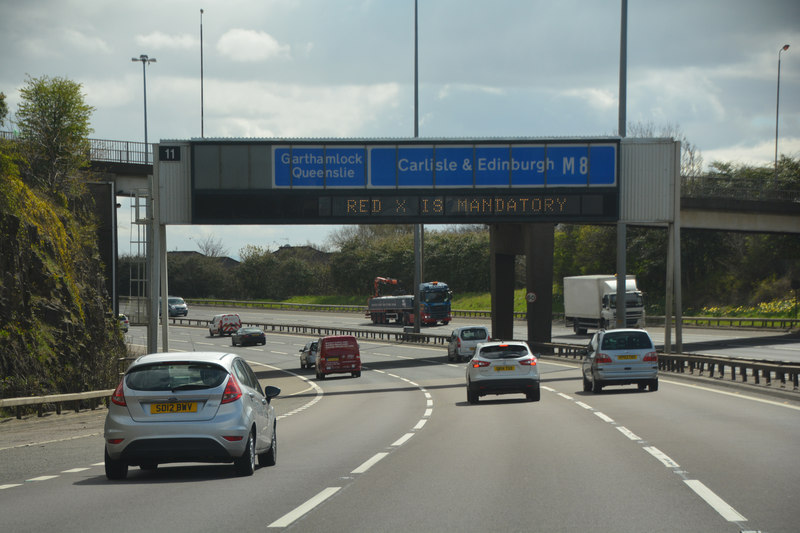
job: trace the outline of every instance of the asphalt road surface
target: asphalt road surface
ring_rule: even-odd
[[[736,391],[662,375],[658,393],[638,392],[634,386],[605,389],[602,394],[583,393],[577,366],[566,362],[541,360],[542,401],[529,402],[521,395],[483,397],[477,406],[466,403],[463,364],[447,363],[443,348],[361,342],[364,370],[360,379],[342,375],[316,382],[313,369],[300,370],[298,352],[309,337],[269,334],[266,346],[231,348],[229,337],[209,337],[195,328],[171,328],[172,349],[231,350],[245,355],[263,382],[283,389],[274,403],[278,417],[279,454],[276,466],[258,469],[252,477],[237,477],[231,465],[174,464],[146,472],[133,467],[125,481],[110,482],[104,476],[102,426],[105,409],[0,422],[0,530],[12,532],[71,531],[170,532],[227,531],[368,532],[529,531],[688,532],[796,532],[800,514],[796,502],[800,473],[796,466],[800,440],[800,402],[790,398],[778,399],[750,390]]]

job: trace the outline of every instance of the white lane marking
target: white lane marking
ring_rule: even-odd
[[[59,477],[58,475],[43,475],[45,476],[34,477],[36,478],[31,478],[26,480],[27,482],[31,482],[44,481],[52,479]]]
[[[267,364],[248,360],[247,362],[252,365],[256,365],[266,367],[275,370],[279,370],[296,377],[306,382],[309,386],[308,388],[288,396],[304,393],[312,389],[316,391],[316,396],[305,404],[287,413],[276,416],[276,420],[282,420],[288,417],[303,411],[311,407],[317,403],[322,399],[324,392],[322,388],[305,376],[300,375],[291,371],[283,369]]]
[[[432,408],[428,408],[423,415],[423,417],[427,418],[431,416],[432,414]]]
[[[301,517],[309,512],[339,491],[342,487],[328,487],[310,499],[282,517],[267,526],[271,528],[282,528],[288,526]]]
[[[589,405],[585,403],[580,401],[575,401],[576,405],[588,410],[592,410],[593,408]]]
[[[747,521],[747,519],[739,513],[732,507],[712,491],[699,480],[684,480],[685,483],[699,496],[704,500],[725,519],[732,522],[738,522]]]
[[[796,405],[758,398],[756,397],[729,392],[707,387],[685,383],[662,379],[661,380],[662,383],[667,383],[714,393],[749,400],[775,406],[787,408],[800,411],[800,406]]]
[[[74,468],[62,471],[61,473],[75,473],[85,471],[90,469],[87,467],[81,467],[79,468]]]
[[[363,463],[358,467],[350,472],[353,474],[360,474],[365,472],[375,464],[389,454],[386,452],[382,452],[376,454],[371,458]]]
[[[598,411],[597,410],[594,414],[606,422],[610,423],[614,423],[614,420],[603,413]]]
[[[679,464],[657,448],[652,446],[643,447],[643,449],[649,453],[667,467],[670,468],[679,468]]]
[[[562,393],[558,393],[558,397],[559,396],[563,398],[568,400],[572,400],[573,398],[570,396],[566,394]]]
[[[393,443],[390,445],[394,447],[400,446],[402,445],[412,437],[414,436],[414,433],[407,433]]]
[[[551,392],[555,392],[555,389],[552,388],[548,386],[541,385],[541,388],[547,391]]]
[[[617,429],[624,435],[631,440],[636,441],[642,440],[641,438],[631,431],[625,427],[623,426],[616,426],[616,430]]]
[[[415,430],[419,430],[423,428],[427,421],[427,419],[422,419],[411,429]]]
[[[6,484],[4,485],[0,485],[0,490],[9,489],[7,488],[12,488],[17,487],[22,485],[18,484]]]

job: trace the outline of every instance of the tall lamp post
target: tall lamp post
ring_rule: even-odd
[[[144,106],[144,135],[146,164],[149,164],[149,153],[147,121],[146,83],[146,64],[157,62],[155,58],[149,58],[147,55],[143,54],[138,58],[132,58],[132,62],[141,62],[143,70]]]
[[[789,49],[790,44],[786,44],[779,49],[778,58],[777,85],[776,112],[776,123],[775,146],[775,153],[774,166],[775,178],[777,178],[778,170],[778,126],[780,90],[780,72],[781,52]]]

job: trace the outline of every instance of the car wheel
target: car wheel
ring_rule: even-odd
[[[156,463],[146,463],[139,465],[139,466],[141,470],[150,471],[156,470],[158,468],[158,464]]]
[[[242,456],[234,460],[234,466],[238,473],[243,476],[249,476],[253,474],[255,470],[255,461],[256,461],[254,437],[252,430],[248,436],[246,447]]]
[[[302,362],[302,361],[301,359],[300,365],[301,369],[306,369],[307,367],[307,365],[306,364]]]
[[[526,398],[530,401],[535,402],[540,401],[540,389],[538,385],[537,385],[535,389],[531,391],[526,393]]]
[[[214,336],[214,332],[210,329],[209,330],[209,336],[212,337]]]
[[[583,391],[585,392],[589,392],[592,390],[592,386],[591,382],[587,379],[585,375],[583,377]]]
[[[652,392],[656,392],[658,389],[658,380],[656,377],[649,385],[649,391]]]
[[[258,455],[259,466],[274,466],[277,461],[277,450],[278,442],[277,444],[276,422],[273,422],[273,430],[270,448],[267,452]]]
[[[359,371],[355,372],[351,372],[353,373],[351,374],[353,378],[357,378],[361,376],[361,372]]]
[[[638,391],[645,391],[648,385],[649,384],[643,383],[638,383],[637,386]]]
[[[107,479],[112,480],[119,480],[127,478],[128,466],[124,461],[112,459],[109,455],[106,448],[104,452],[105,460],[105,470]]]
[[[592,384],[592,392],[596,394],[601,392],[602,390],[602,384],[598,381],[593,379]]]
[[[477,404],[479,401],[479,397],[477,393],[473,391],[468,387],[467,388],[467,399],[468,403],[473,404]]]

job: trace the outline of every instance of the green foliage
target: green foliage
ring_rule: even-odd
[[[108,311],[108,297],[103,291],[101,267],[93,230],[95,225],[81,210],[74,212],[63,202],[53,202],[40,191],[29,187],[22,180],[9,145],[0,143],[0,317],[0,396],[7,397],[94,390],[111,387],[117,378],[117,359],[126,353],[114,319]]]
[[[26,85],[21,90],[21,100],[16,116],[20,133],[21,147],[25,162],[23,177],[25,181],[52,195],[61,194],[68,198],[78,196],[82,193],[76,170],[88,166],[90,149],[89,134],[93,131],[90,127],[90,119],[93,108],[85,103],[80,84],[64,78],[29,78]]]
[[[8,108],[6,100],[6,95],[0,91],[0,126],[4,126],[6,117],[8,113]]]

